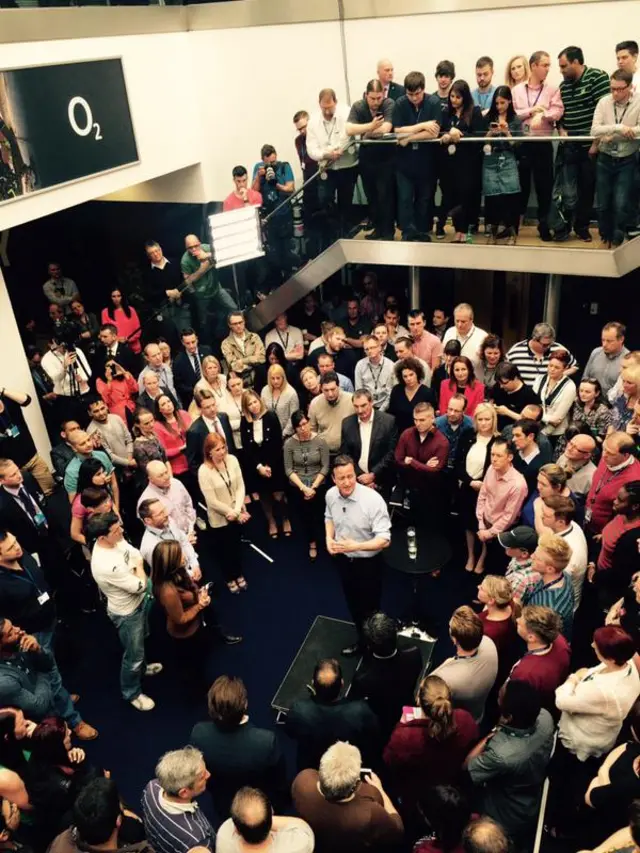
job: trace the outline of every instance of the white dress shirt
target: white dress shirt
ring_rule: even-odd
[[[325,160],[330,153],[337,150],[343,150],[344,154],[337,160],[330,163],[329,169],[338,170],[355,166],[358,160],[355,150],[355,143],[351,140],[346,131],[346,126],[350,110],[348,105],[337,104],[335,113],[331,121],[326,122],[320,109],[310,117],[307,128],[307,150],[309,157],[318,162]]]
[[[482,344],[488,333],[480,328],[473,325],[469,333],[465,336],[460,336],[455,326],[448,329],[445,333],[442,341],[443,349],[450,340],[457,340],[461,346],[461,354],[469,358],[473,365],[477,375],[482,367],[479,351]]]
[[[168,490],[162,489],[149,483],[139,498],[137,508],[146,499],[157,499],[163,504],[167,511],[170,519],[180,530],[186,534],[193,532],[196,519],[196,512],[191,497],[183,484],[172,476]]]
[[[358,464],[363,472],[369,473],[369,469],[368,462],[373,423],[375,415],[373,411],[371,417],[366,421],[358,420],[358,424],[361,442],[361,452]]]

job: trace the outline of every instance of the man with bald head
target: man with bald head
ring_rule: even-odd
[[[377,77],[383,87],[384,98],[389,98],[395,101],[405,94],[405,87],[393,81],[394,71],[394,67],[392,61],[387,58],[382,58],[377,64]]]
[[[236,794],[231,804],[230,817],[219,827],[216,838],[216,853],[248,853],[253,850],[262,851],[267,845],[274,850],[291,851],[291,853],[313,853],[315,844],[314,833],[306,822],[296,817],[276,816],[268,797],[263,791],[250,787],[243,787]]]
[[[188,536],[191,542],[195,543],[195,533],[196,511],[191,498],[185,486],[178,480],[172,476],[170,469],[164,462],[157,460],[148,463],[146,467],[148,479],[148,484],[138,500],[137,507],[144,501],[150,499],[157,499],[162,503],[167,511],[170,521],[179,529]]]
[[[596,442],[593,437],[585,434],[578,434],[569,440],[563,454],[558,458],[557,463],[570,475],[566,485],[574,494],[584,499],[590,490],[593,477],[596,471],[596,467],[592,460],[596,449]]]
[[[181,259],[180,266],[184,281],[189,283],[187,290],[193,294],[193,306],[195,310],[197,331],[201,342],[205,345],[212,346],[217,338],[222,337],[226,326],[227,315],[238,308],[230,295],[220,284],[215,269],[215,262],[210,244],[203,243],[196,234],[188,234],[185,238],[185,251]]]
[[[311,683],[308,687],[311,696],[294,702],[286,718],[286,731],[298,744],[298,770],[317,768],[324,752],[337,741],[347,741],[360,749],[363,757],[363,764],[368,765],[375,756],[380,746],[379,724],[376,716],[365,700],[353,700],[340,696],[344,684],[340,664],[336,659],[326,658],[319,661],[315,667]]]
[[[112,494],[114,509],[118,513],[120,500],[119,488],[114,466],[108,454],[101,450],[96,450],[93,438],[85,430],[77,429],[68,436],[68,441],[75,453],[74,457],[67,465],[64,476],[64,487],[68,494],[71,504],[77,493],[79,471],[83,461],[92,458],[97,459],[102,465],[108,478],[107,485]]]
[[[172,399],[177,399],[177,393],[175,387],[172,369],[169,365],[164,363],[161,349],[158,343],[152,342],[145,346],[143,352],[146,362],[146,366],[139,375],[138,380],[139,387],[143,386],[144,375],[149,371],[154,372],[157,376],[161,387],[166,389],[171,392]]]
[[[603,443],[601,460],[597,467],[586,502],[585,523],[586,532],[592,536],[600,534],[605,525],[612,519],[614,514],[613,503],[621,487],[633,481],[640,480],[640,462],[634,457],[635,443],[631,436],[623,432],[613,432],[606,437]]]

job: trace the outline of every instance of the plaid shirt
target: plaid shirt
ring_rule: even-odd
[[[514,598],[520,600],[527,594],[531,593],[541,579],[541,575],[537,572],[531,569],[532,561],[528,560],[521,564],[513,557],[507,568],[505,575],[511,586]]]

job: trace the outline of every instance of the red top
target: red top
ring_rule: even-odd
[[[157,437],[165,451],[168,459],[171,464],[173,474],[182,474],[187,472],[188,468],[188,463],[185,451],[186,443],[186,431],[192,422],[191,418],[186,411],[180,409],[178,413],[182,418],[186,428],[180,429],[178,422],[174,426],[178,433],[168,430],[167,425],[156,421],[154,428]]]
[[[613,517],[613,519],[606,524],[602,531],[601,551],[598,558],[597,565],[597,570],[606,570],[611,568],[613,555],[617,544],[621,536],[628,531],[640,526],[640,518],[630,521],[624,516],[619,514]]]
[[[103,308],[101,315],[101,325],[111,323],[115,325],[117,330],[118,339],[128,343],[132,351],[137,354],[141,352],[141,346],[140,339],[141,335],[140,320],[134,308],[130,306],[129,309],[131,316],[128,318],[122,308],[110,309],[113,320],[108,313],[109,309]]]
[[[606,524],[614,517],[613,501],[622,485],[640,479],[640,463],[637,459],[633,459],[632,463],[617,471],[610,471],[605,462],[602,458],[594,475],[586,503],[586,526],[591,534],[601,533]]]
[[[229,196],[226,197],[223,203],[223,211],[226,212],[243,208],[245,207],[245,203],[243,199],[238,197],[233,191]],[[262,197],[261,193],[250,188],[248,188],[248,201],[249,205],[253,205],[262,206]]]
[[[450,446],[448,440],[437,428],[433,428],[424,441],[421,441],[416,427],[410,427],[401,433],[395,452],[396,463],[400,468],[405,484],[416,488],[423,486],[429,477],[434,477],[446,467]],[[439,462],[438,466],[430,467],[426,464],[431,457],[436,457]],[[411,457],[412,461],[410,467],[404,464],[405,457]]]
[[[463,393],[467,401],[467,406],[465,410],[465,414],[471,417],[474,413],[476,408],[485,398],[485,387],[483,383],[475,380],[472,387],[469,385],[465,386]],[[449,379],[440,384],[439,407],[440,414],[446,414],[449,400],[455,394],[460,392],[455,382],[452,389]]]
[[[570,670],[570,649],[569,645],[563,636],[559,635],[552,645],[551,649],[545,654],[528,653],[519,660],[511,671],[510,679],[524,680],[532,685],[540,695],[541,705],[549,711],[556,720],[560,717],[555,704],[555,691],[568,677]]]
[[[127,425],[126,414],[126,410],[133,412],[136,406],[132,396],[138,393],[138,383],[131,374],[127,374],[124,380],[113,380],[109,383],[99,378],[96,380],[96,388],[111,413],[119,416]]]
[[[401,797],[404,803],[417,801],[426,789],[434,785],[454,784],[458,779],[464,761],[471,748],[480,738],[478,726],[469,712],[463,709],[454,709],[453,715],[456,730],[443,741],[437,741],[428,735],[424,717],[397,724],[383,753],[384,762],[392,772],[395,781],[394,790]]]

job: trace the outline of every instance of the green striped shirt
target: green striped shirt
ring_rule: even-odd
[[[564,106],[564,113],[561,123],[570,136],[587,136],[591,134],[591,128],[595,109],[599,100],[609,94],[610,84],[609,77],[606,72],[594,68],[586,67],[579,80],[569,82],[564,80],[559,86]]]

